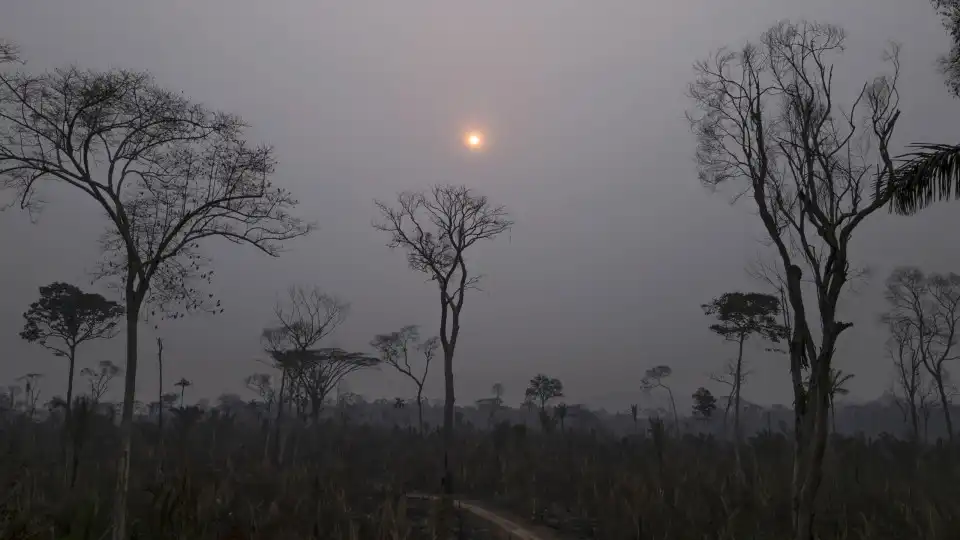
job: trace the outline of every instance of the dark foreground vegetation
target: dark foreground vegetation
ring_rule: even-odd
[[[270,426],[241,421],[228,413],[213,411],[202,416],[178,413],[161,441],[155,422],[135,423],[129,511],[133,539],[432,539],[438,513],[431,504],[407,499],[405,493],[439,491],[443,445],[439,431],[421,437],[414,429],[374,427],[329,419],[313,426],[291,424],[281,437],[281,459],[265,459]],[[745,442],[743,479],[737,479],[734,455],[728,443],[710,437],[687,435],[678,441],[654,420],[643,434],[619,438],[592,431],[544,432],[504,422],[489,432],[461,425],[455,447],[458,494],[555,529],[559,538],[630,539],[778,539],[790,537],[791,443],[783,434],[763,432]],[[823,539],[960,539],[960,486],[950,464],[957,453],[933,446],[916,455],[911,444],[883,436],[876,440],[836,437],[828,447],[817,528]],[[119,432],[109,418],[91,415],[84,424],[75,487],[65,487],[60,425],[55,417],[39,423],[20,415],[4,419],[0,439],[0,539],[97,539],[109,534]],[[462,524],[459,516],[450,538],[493,538],[477,520]]]

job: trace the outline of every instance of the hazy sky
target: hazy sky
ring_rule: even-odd
[[[709,332],[700,304],[728,290],[760,288],[743,270],[763,250],[753,209],[708,192],[697,182],[685,93],[695,60],[724,45],[739,46],[782,18],[809,18],[845,26],[849,47],[836,77],[855,87],[882,71],[881,52],[890,38],[903,43],[902,116],[896,141],[956,141],[960,102],[947,96],[935,60],[949,46],[939,21],[926,0],[679,0],[674,2],[553,0],[405,1],[327,0],[169,0],[162,2],[119,0],[9,0],[0,9],[0,37],[19,42],[29,70],[46,70],[75,63],[83,67],[149,69],[160,84],[216,108],[240,114],[251,124],[250,139],[275,145],[280,163],[275,179],[301,199],[300,213],[321,226],[314,235],[294,242],[279,260],[227,243],[207,243],[218,277],[210,289],[222,298],[227,312],[162,325],[168,386],[182,376],[194,381],[193,396],[241,391],[243,376],[260,369],[259,331],[270,324],[274,299],[291,284],[315,285],[352,303],[352,316],[327,344],[363,350],[373,335],[420,323],[428,335],[439,324],[433,285],[407,268],[404,256],[385,247],[387,237],[371,228],[375,199],[440,182],[465,183],[508,207],[517,222],[513,233],[475,250],[469,264],[487,277],[482,291],[467,298],[461,344],[455,362],[459,404],[487,395],[493,382],[504,383],[509,401],[518,402],[528,379],[540,371],[564,380],[568,401],[623,406],[639,398],[636,384],[648,366],[671,364],[675,394],[687,396],[736,349]],[[19,340],[23,312],[43,285],[59,279],[85,286],[100,256],[95,241],[107,222],[94,204],[57,186],[45,192],[51,203],[35,225],[16,211],[0,214],[0,385],[30,371],[47,373],[44,400],[63,389],[66,364],[43,349]],[[853,238],[854,257],[875,272],[847,301],[846,317],[857,324],[843,336],[837,362],[856,377],[849,384],[859,399],[877,396],[890,382],[890,362],[884,356],[885,331],[877,324],[883,280],[894,266],[912,263],[933,271],[960,271],[960,253],[950,232],[960,225],[960,205],[943,204],[913,218],[877,216]],[[785,358],[750,349],[756,375],[743,389],[746,400],[790,403]],[[370,396],[409,396],[412,387],[386,370],[354,377],[349,387]],[[142,334],[139,390],[152,396],[157,386],[153,325]],[[108,358],[122,365],[122,339],[81,349],[80,367]],[[460,134],[473,125],[487,132],[489,147],[482,155],[463,151]],[[438,368],[426,392],[432,397],[442,395]]]

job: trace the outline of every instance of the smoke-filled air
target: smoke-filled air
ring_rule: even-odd
[[[960,223],[960,0],[741,0],[656,3],[627,0],[185,1],[31,0],[0,5],[0,540],[957,540],[960,534],[960,251],[952,234]]]

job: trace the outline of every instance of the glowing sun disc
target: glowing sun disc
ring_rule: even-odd
[[[475,131],[471,131],[466,134],[464,139],[464,143],[466,147],[472,150],[479,150],[483,147],[484,141],[483,134],[479,132]]]

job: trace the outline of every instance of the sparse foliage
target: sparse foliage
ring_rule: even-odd
[[[716,399],[710,391],[704,387],[700,387],[692,396],[694,401],[693,408],[694,415],[703,419],[708,419],[712,418],[713,412],[717,409]]]
[[[886,298],[890,306],[883,319],[890,327],[897,345],[898,357],[903,364],[904,354],[910,358],[901,368],[901,376],[910,379],[907,385],[917,392],[923,383],[910,373],[918,360],[935,383],[949,439],[953,441],[954,431],[950,409],[951,397],[953,393],[948,381],[947,363],[957,358],[954,350],[957,340],[958,323],[960,323],[960,274],[925,274],[917,268],[901,267],[893,271],[887,281]]]
[[[116,327],[123,314],[122,306],[95,293],[86,293],[74,285],[57,282],[39,288],[40,298],[31,304],[24,314],[25,324],[19,336],[24,340],[37,343],[51,351],[57,356],[66,358],[68,362],[68,373],[65,406],[66,416],[65,429],[70,433],[77,347],[85,342],[100,339],[110,339],[116,335]]]
[[[439,343],[438,338],[433,337],[421,342],[418,326],[410,325],[402,328],[398,331],[387,334],[377,335],[370,345],[379,353],[380,359],[414,382],[416,386],[416,401],[418,409],[418,425],[421,435],[424,431],[423,410],[423,391],[431,362],[435,356]],[[419,353],[423,356],[422,369],[415,373],[410,361],[411,353]]]
[[[852,324],[838,319],[836,307],[850,277],[850,240],[861,222],[891,201],[892,192],[874,180],[894,174],[895,166],[889,147],[900,112],[897,85],[899,74],[898,48],[894,46],[887,55],[894,72],[863,84],[851,99],[842,101],[836,93],[832,56],[843,50],[846,36],[840,28],[828,24],[780,22],[763,35],[759,44],[749,44],[736,51],[722,50],[696,65],[697,76],[689,92],[698,110],[690,118],[698,140],[697,155],[701,181],[710,188],[738,183],[734,192],[750,197],[785,270],[787,294],[794,319],[791,324],[790,365],[794,398],[795,473],[793,510],[793,540],[812,540],[817,498],[822,481],[829,408],[830,366],[839,336]],[[801,285],[804,273],[816,292],[816,302],[808,308]],[[802,379],[811,381],[807,391]]]
[[[460,334],[460,318],[467,290],[478,285],[481,275],[467,271],[466,252],[477,242],[492,239],[509,230],[513,224],[504,207],[492,205],[485,196],[480,196],[465,186],[437,185],[427,192],[404,192],[398,195],[396,207],[380,201],[375,201],[381,220],[374,222],[374,228],[390,235],[389,247],[404,249],[411,268],[426,275],[437,284],[440,295],[440,342],[443,353],[444,369],[445,405],[443,430],[445,444],[444,467],[444,492],[448,497],[454,490],[450,454],[453,442],[455,392],[453,378],[453,359]]]
[[[94,406],[98,405],[107,391],[109,391],[110,384],[115,377],[122,373],[122,369],[117,366],[108,360],[99,361],[97,370],[90,368],[83,368],[80,375],[86,378],[89,388],[89,395],[91,402]]]
[[[123,428],[114,518],[113,540],[125,540],[130,447],[137,366],[137,328],[143,304],[153,304],[163,313],[178,317],[177,305],[190,310],[218,311],[222,308],[193,286],[197,278],[209,280],[212,275],[200,250],[200,243],[211,236],[255,247],[267,254],[277,256],[282,242],[308,233],[312,226],[290,214],[297,201],[269,180],[276,164],[271,147],[250,147],[243,138],[245,124],[236,116],[209,110],[155,84],[149,74],[119,70],[100,72],[70,68],[40,75],[0,71],[0,180],[17,193],[22,207],[30,207],[41,184],[50,183],[68,187],[96,202],[110,222],[101,239],[104,254],[99,274],[124,291],[128,343],[122,424]]]
[[[543,374],[538,374],[530,380],[528,387],[525,391],[525,396],[537,403],[541,411],[545,411],[548,402],[553,399],[563,397],[563,383],[558,379],[549,377]]]
[[[648,391],[657,388],[661,388],[667,391],[671,406],[676,433],[679,435],[680,431],[680,422],[675,400],[671,388],[663,381],[672,375],[672,368],[665,365],[659,365],[647,370],[640,382],[640,385],[643,390]]]

